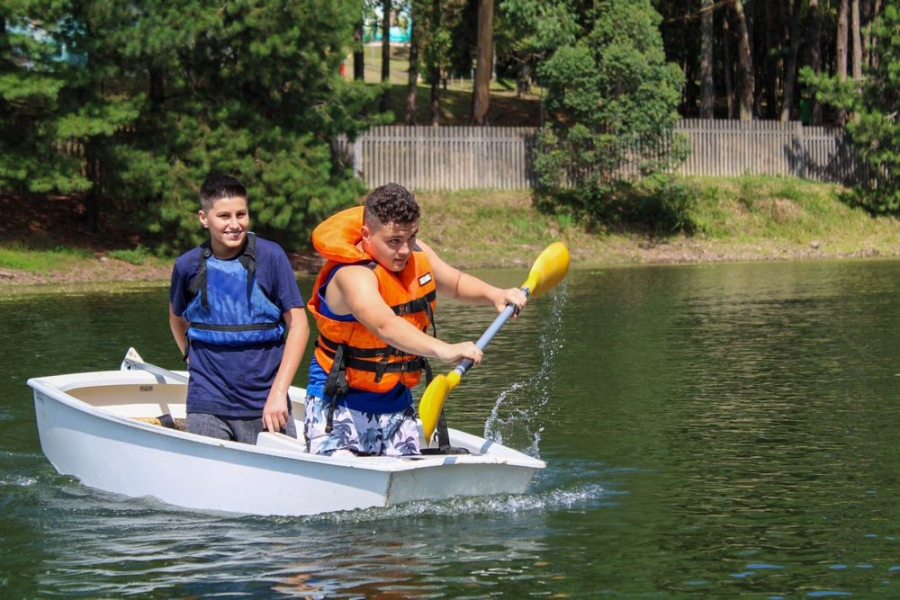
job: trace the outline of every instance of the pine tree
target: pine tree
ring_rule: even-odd
[[[575,43],[558,48],[539,70],[541,81],[547,89],[546,108],[554,120],[541,138],[536,159],[536,169],[541,189],[571,204],[577,213],[593,217],[602,212],[626,161],[635,161],[643,175],[658,171],[679,157],[677,153],[657,155],[657,147],[671,139],[669,133],[677,120],[683,76],[677,65],[666,62],[659,27],[660,17],[648,0],[611,0],[602,4],[592,13],[591,25]]]
[[[865,168],[858,174],[860,180],[856,187],[858,201],[872,212],[900,214],[900,108],[900,7],[885,6],[883,14],[872,23],[871,35],[877,41],[872,48],[874,63],[864,69],[862,80],[845,80],[840,73],[835,77],[815,74],[808,66],[803,72],[803,79],[813,86],[820,100],[854,116],[846,125],[848,133]]]
[[[0,37],[0,187],[33,192],[84,193],[89,214],[98,222],[102,214],[152,235],[161,250],[181,248],[203,237],[195,221],[197,189],[209,171],[234,174],[247,184],[254,227],[290,245],[306,244],[308,231],[318,220],[351,202],[363,188],[333,156],[330,142],[340,134],[356,135],[367,124],[356,117],[368,98],[364,87],[340,79],[340,64],[358,19],[358,1],[308,0],[273,3],[262,0],[233,0],[225,4],[203,0],[134,0],[125,4],[100,0],[13,0],[2,7],[5,25]]]

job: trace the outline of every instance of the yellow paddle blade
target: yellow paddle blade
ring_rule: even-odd
[[[419,408],[419,416],[422,422],[426,443],[430,442],[446,398],[450,392],[460,381],[460,374],[455,370],[445,375],[439,375],[435,377],[426,389],[420,401]]]
[[[565,244],[561,242],[554,242],[543,251],[534,262],[528,278],[522,286],[529,289],[529,296],[536,297],[542,295],[557,285],[565,276],[569,267],[570,257],[569,252]]]
[[[435,429],[445,400],[451,389],[449,385],[447,377],[443,375],[438,375],[432,381],[426,389],[420,401],[419,408],[419,416],[421,420],[426,444],[430,443],[431,438]]]

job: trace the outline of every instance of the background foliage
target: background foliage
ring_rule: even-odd
[[[224,4],[202,0],[107,2],[103,0],[12,0],[3,4],[0,42],[0,187],[20,193],[83,192],[93,228],[103,215],[147,234],[164,251],[193,244],[203,237],[195,218],[199,185],[211,170],[241,177],[247,186],[255,230],[275,233],[286,244],[305,244],[311,225],[362,193],[361,185],[332,155],[329,141],[339,134],[354,135],[367,125],[362,108],[367,98],[366,88],[343,81],[338,74],[347,40],[351,39],[357,1],[314,0],[274,3],[263,0],[235,0]]]
[[[857,200],[869,210],[882,213],[897,213],[900,209],[900,8],[890,4],[873,24],[872,32],[878,41],[878,61],[864,67],[864,79],[841,81],[835,76],[817,75],[808,67],[802,71],[803,78],[816,89],[824,102],[848,111],[851,115],[847,130],[860,157],[867,167],[867,172],[857,186]]]
[[[609,216],[609,207],[619,194],[619,182],[624,179],[622,168],[627,163],[634,165],[641,176],[660,173],[684,155],[670,134],[678,116],[677,109],[683,77],[677,66],[667,62],[658,26],[661,18],[648,1],[610,0],[590,10],[585,24],[572,41],[560,45],[538,69],[539,76],[547,91],[545,107],[554,118],[541,135],[535,165],[541,189],[547,198],[574,212],[576,216],[600,220]]]
[[[165,253],[194,244],[203,236],[195,220],[197,187],[209,171],[230,172],[246,181],[256,230],[291,246],[306,246],[311,226],[365,191],[330,145],[340,135],[352,137],[373,123],[404,121],[403,114],[375,113],[376,98],[387,88],[407,89],[407,123],[419,99],[428,103],[432,123],[446,122],[443,109],[469,112],[462,97],[472,86],[447,81],[470,76],[478,44],[478,0],[393,0],[387,12],[384,0],[234,0],[224,3],[205,0],[7,0],[0,4],[0,191],[22,202],[59,194],[82,199],[90,231],[132,231],[144,246]],[[518,97],[495,111],[547,124],[535,159],[541,186],[538,201],[564,217],[618,225],[630,219],[655,231],[685,229],[683,188],[661,174],[681,158],[683,150],[670,135],[674,119],[681,117],[801,119],[806,123],[844,123],[868,169],[856,199],[873,212],[900,213],[898,133],[898,3],[871,0],[494,0],[495,91],[505,88]],[[398,60],[413,76],[377,83],[340,78],[340,64],[354,52],[354,77],[368,54],[353,32],[385,11],[392,20],[411,14],[418,42]],[[543,110],[522,110],[519,102],[543,103]],[[431,85],[431,95],[414,93],[420,84]],[[794,76],[799,65],[807,66],[800,81]]]

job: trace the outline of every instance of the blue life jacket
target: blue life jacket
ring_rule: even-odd
[[[213,256],[209,240],[201,246],[200,260],[197,274],[189,281],[188,290],[193,297],[182,315],[189,323],[187,338],[215,345],[244,346],[281,340],[284,334],[285,327],[280,310],[262,291],[256,281],[255,273],[256,261],[255,253],[256,241],[255,233],[248,233],[247,240],[241,254],[234,260],[220,260]]]

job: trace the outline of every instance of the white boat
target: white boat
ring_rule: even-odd
[[[411,501],[441,500],[453,497],[519,493],[525,492],[533,475],[547,464],[502,445],[450,428],[450,445],[467,450],[468,454],[441,455],[435,454],[402,458],[378,457],[329,457],[306,454],[304,440],[267,432],[261,433],[256,446],[199,436],[161,425],[184,419],[187,373],[168,371],[143,362],[131,349],[119,370],[82,373],[33,378],[26,383],[33,388],[37,423],[42,450],[59,473],[76,477],[85,485],[131,497],[150,496],[179,507],[260,515],[304,515],[394,505]],[[298,433],[302,439],[305,390],[293,386],[289,392]]]

